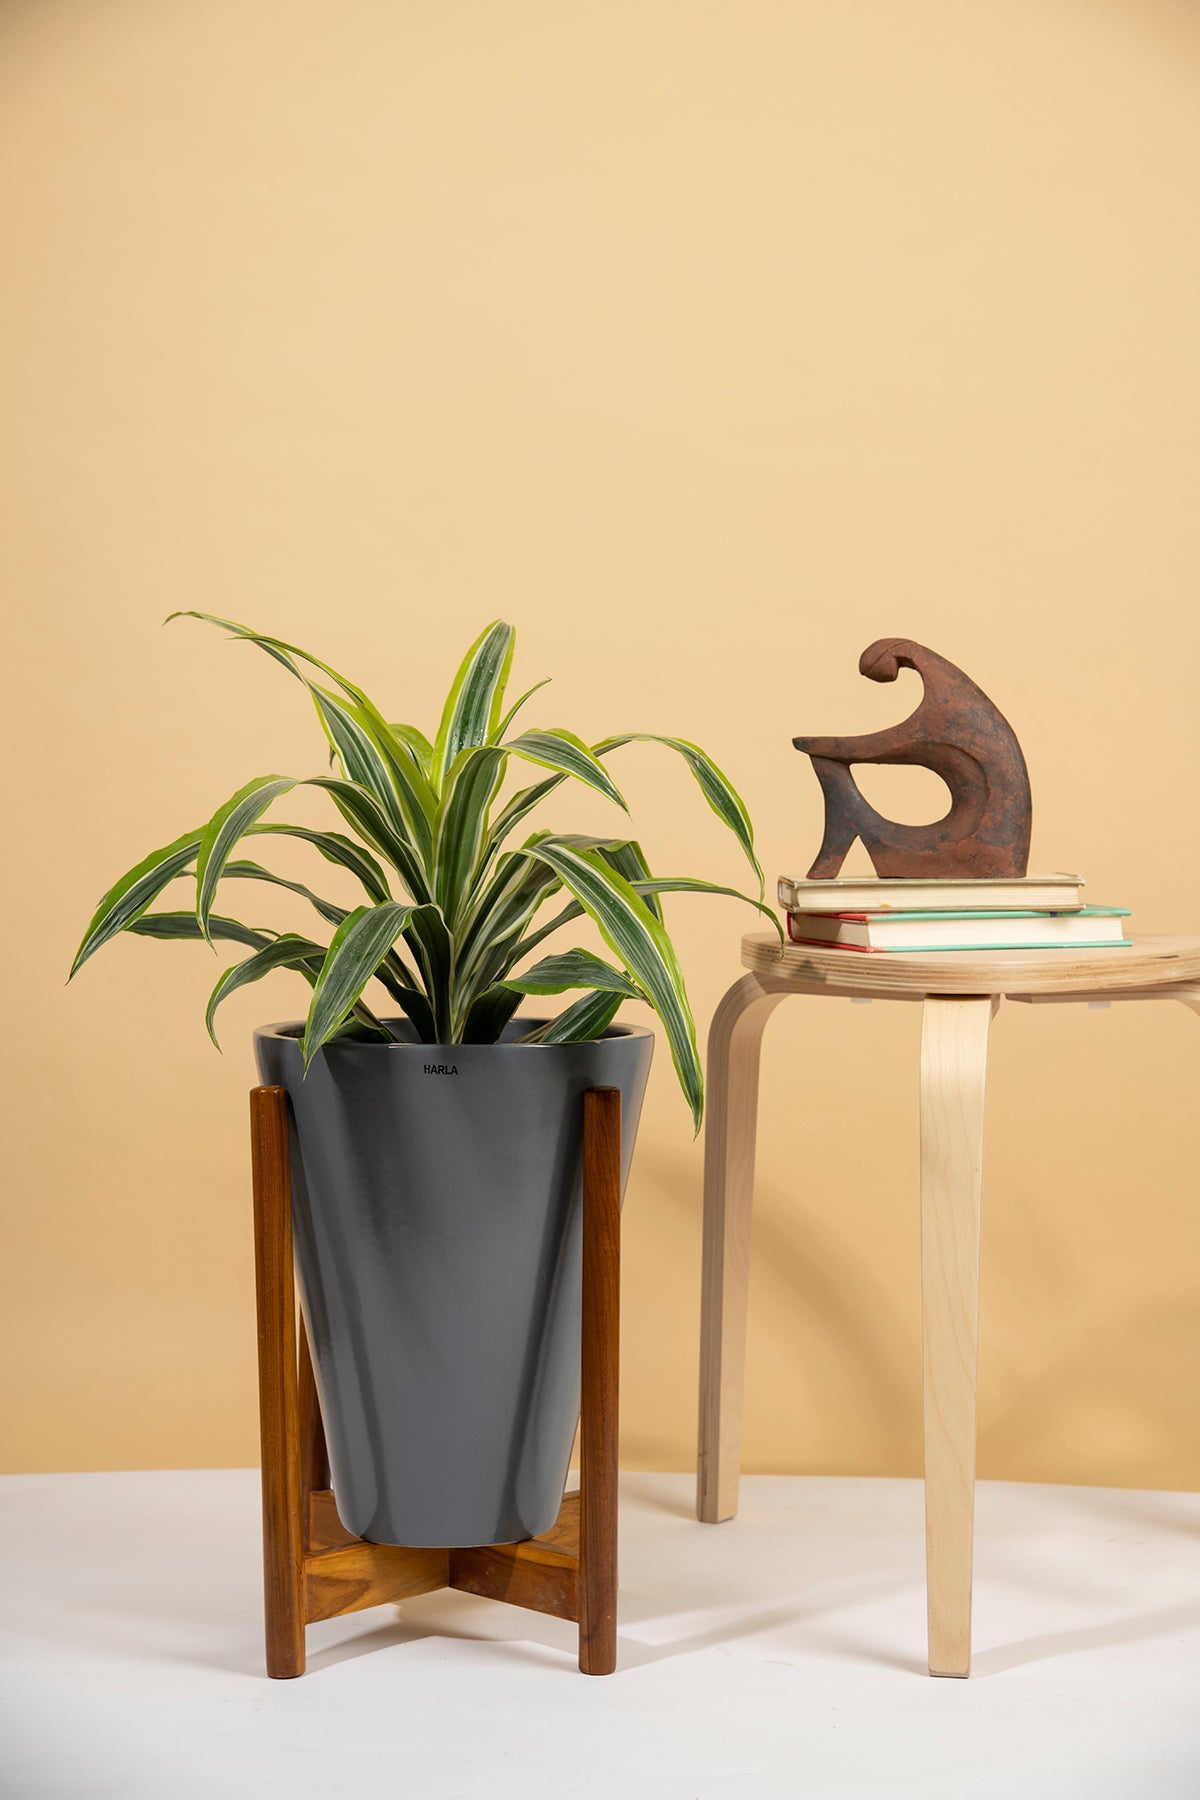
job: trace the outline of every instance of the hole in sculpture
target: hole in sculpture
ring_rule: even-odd
[[[884,817],[900,824],[923,825],[940,821],[950,811],[951,795],[946,783],[933,771],[920,766],[856,764],[852,768],[853,778],[864,798]]]

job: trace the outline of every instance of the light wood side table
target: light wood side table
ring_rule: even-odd
[[[1002,998],[1029,1003],[1101,1003],[1121,1000],[1178,999],[1200,1014],[1200,936],[1143,937],[1126,950],[861,955],[792,944],[756,932],[742,939],[742,964],[750,971],[730,988],[717,1009],[709,1035],[699,1416],[698,1517],[709,1524],[732,1518],[737,1511],[760,1044],[766,1020],[785,997],[799,995],[924,1002],[920,1071],[923,1390],[929,1668],[933,1675],[967,1676],[970,1653],[983,1132],[989,1027]]]

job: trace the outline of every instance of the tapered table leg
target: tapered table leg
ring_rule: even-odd
[[[698,1450],[697,1513],[701,1521],[713,1523],[732,1518],[738,1510],[749,1268],[761,1037],[768,1017],[795,985],[749,974],[731,987],[716,1010],[708,1039]]]
[[[970,1665],[981,1213],[987,1046],[993,998],[929,998],[925,1001],[921,1053],[921,1209],[925,1470],[929,1668],[932,1675],[967,1677]]]

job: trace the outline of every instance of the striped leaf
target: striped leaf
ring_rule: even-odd
[[[309,684],[319,718],[338,756],[344,777],[369,791],[384,810],[396,835],[411,843],[424,870],[430,869],[435,801],[430,788],[427,797],[418,791],[418,781],[428,788],[411,756],[400,746],[395,757],[387,754],[378,737],[358,708],[316,684]]]
[[[300,676],[290,655],[285,653],[285,647],[257,633],[251,628],[225,618],[194,609],[179,609],[168,614],[164,620],[164,625],[180,618],[194,618],[214,625],[241,639],[258,643],[268,654],[295,675]]]
[[[491,984],[510,965],[520,935],[544,901],[562,886],[554,872],[516,852],[502,858],[493,877],[476,897],[470,916],[461,923],[457,936],[456,974],[463,997],[468,1000]],[[527,848],[548,835],[540,832],[528,840]]]
[[[760,897],[766,887],[763,872],[755,853],[753,827],[744,803],[725,775],[700,747],[686,739],[642,733],[629,733],[606,738],[593,747],[598,756],[635,741],[657,743],[676,750],[689,766],[709,806],[736,836],[759,881]]]
[[[453,993],[455,954],[454,943],[440,909],[433,904],[413,909],[404,933],[405,940],[417,964],[425,990],[433,1009],[435,1034],[434,1043],[445,1044],[456,1041]]]
[[[205,1016],[206,1027],[214,1045],[220,1049],[214,1026],[215,1014],[222,1001],[238,989],[260,979],[277,968],[299,969],[314,981],[325,954],[325,948],[320,944],[296,934],[284,934],[259,950],[256,954],[224,971],[211,993]]]
[[[270,834],[291,837],[313,845],[328,862],[346,868],[357,877],[372,900],[384,904],[392,899],[384,873],[373,857],[360,845],[339,833],[322,831],[290,824],[270,822],[252,825],[249,836]]]
[[[193,911],[181,912],[145,913],[127,928],[131,933],[150,938],[202,941],[203,934]],[[254,949],[263,949],[270,945],[279,934],[246,926],[235,920],[212,914],[209,921],[210,938],[214,941],[233,941]]]
[[[527,840],[522,852],[503,857],[493,881],[484,889],[463,930],[455,965],[460,1003],[469,1000],[507,972],[518,957],[565,918],[579,916],[583,910],[573,903],[575,910],[563,915],[531,940],[521,941],[521,935],[540,907],[562,885],[555,874],[537,865],[527,866],[523,853],[550,835],[536,832]],[[605,856],[620,840],[581,836],[559,836],[554,841],[580,848],[593,848]]]
[[[434,857],[436,898],[451,929],[457,926],[461,905],[470,888],[486,832],[488,809],[502,778],[507,751],[498,746],[473,746],[463,749],[456,758],[445,783],[436,832]]]
[[[597,925],[602,936],[643,991],[663,1024],[678,1076],[698,1132],[703,1110],[703,1076],[697,1048],[695,1025],[677,957],[665,928],[626,879],[593,850],[580,850],[560,839],[546,839],[525,853],[548,864]]]
[[[227,864],[224,873],[225,878],[256,879],[291,891],[308,900],[324,921],[338,928],[348,915],[349,909],[327,901],[302,884],[277,875],[257,863],[241,860]],[[378,978],[397,1002],[406,1007],[417,982],[394,947],[388,953],[377,972]]]
[[[368,725],[386,742],[392,734],[406,741],[410,737],[420,743],[431,757],[431,748],[423,735],[413,727],[390,725],[362,688],[349,680],[331,665],[299,646],[231,620],[194,610],[170,613],[166,622],[183,617],[191,617],[215,625],[242,640],[254,643],[286,668],[307,687],[312,684],[296,665],[295,658],[328,675],[362,713]],[[407,744],[416,761],[421,762],[426,759],[417,754],[415,742]]]
[[[544,678],[526,690],[508,710],[498,724],[493,739],[488,741],[500,741],[512,720],[532,696],[542,688],[549,684],[550,678]]]
[[[130,927],[153,903],[169,882],[186,870],[198,853],[203,837],[203,829],[186,833],[169,844],[153,852],[118,880],[102,898],[89,923],[70,970],[69,981],[97,949],[120,932]]]
[[[585,949],[575,948],[570,951],[548,956],[519,975],[507,977],[504,984],[520,993],[546,995],[582,988],[599,989],[617,993],[627,997],[642,998],[641,989],[623,972]]]
[[[394,992],[394,997],[412,1024],[419,1042],[433,1044],[438,1041],[433,1009],[424,993],[416,988]],[[377,977],[386,984],[386,962],[377,972]]]
[[[307,900],[314,908],[322,919],[336,927],[341,924],[350,909],[326,900],[303,884],[278,875],[254,861],[240,859],[227,863],[222,873],[223,879],[249,879],[258,880],[294,893]]]
[[[414,901],[425,901],[429,896],[428,878],[409,842],[396,832],[390,819],[372,794],[353,783],[336,776],[309,777],[305,783],[328,791],[341,814],[360,835],[386,858],[398,872]]]
[[[662,921],[663,915],[661,906],[657,899],[658,884],[651,878],[640,845],[633,841],[591,840],[598,854],[627,878],[636,891],[641,894],[650,910]],[[516,945],[511,960],[516,961],[567,923],[584,915],[584,910],[578,901],[572,900],[556,915]]]
[[[509,965],[516,962],[564,925],[585,916],[584,910],[577,901],[571,900],[547,922],[534,931],[523,937],[512,947],[508,959]],[[562,886],[556,882],[556,887]]]
[[[434,752],[433,746],[425,735],[416,727],[403,723],[390,723],[390,731],[408,751],[424,775],[427,781],[431,780]]]
[[[215,625],[240,639],[253,643],[281,664],[310,691],[333,747],[343,756],[343,748],[353,760],[362,755],[362,765],[373,777],[365,783],[389,812],[397,803],[404,823],[400,835],[409,836],[420,853],[427,854],[436,801],[426,775],[409,750],[361,688],[344,677],[329,664],[297,646],[224,618],[197,611],[171,613],[168,618],[193,617]],[[329,675],[347,698],[346,703],[315,683],[297,666],[296,657]],[[372,784],[379,772],[373,757],[354,743],[360,734],[367,736],[390,776],[377,787]]]
[[[214,815],[203,835],[196,862],[197,897],[196,917],[207,940],[207,923],[224,867],[237,843],[274,800],[297,785],[296,780],[275,776],[265,776],[253,780],[235,793]]]
[[[464,1043],[493,1043],[497,1041],[520,1003],[522,995],[507,985],[497,983],[480,995],[467,1010],[462,1028],[460,1041]]]
[[[413,907],[392,902],[375,907],[361,906],[346,916],[336,932],[323,961],[310,1004],[302,1046],[306,1071],[314,1056],[353,1010],[367,984],[413,914]]]
[[[530,762],[583,781],[628,812],[627,803],[597,758],[583,741],[563,728],[549,728],[542,730],[530,730],[509,741],[505,748]]]
[[[627,804],[594,755],[582,741],[559,727],[551,731],[525,733],[509,747],[529,742],[536,754],[528,755],[526,760],[559,770],[553,776],[519,791],[508,802],[489,827],[484,867],[495,857],[504,841],[538,804],[559,788],[569,776],[574,776],[594,787],[628,811]]]
[[[561,786],[565,776],[556,775],[550,778],[519,791],[511,799],[490,826],[488,835],[489,851],[494,855],[505,839],[542,800]]]
[[[435,841],[436,897],[452,930],[458,925],[460,913],[486,866],[488,845],[495,837],[488,830],[487,814],[510,755],[560,770],[560,776],[578,778],[627,810],[624,799],[583,742],[564,730],[526,733],[504,745],[472,746],[459,753],[446,781]]]
[[[663,911],[655,892],[648,892],[645,885],[651,882],[651,874],[645,856],[639,843],[632,840],[600,850],[603,857],[641,893],[649,908],[659,920],[663,921]]]
[[[492,742],[498,726],[515,642],[515,630],[502,621],[495,621],[484,630],[464,657],[448,695],[434,745],[432,779],[434,788],[440,793],[444,779],[463,748]]]
[[[782,943],[786,941],[777,911],[763,901],[734,888],[711,883],[697,878],[675,877],[632,879],[631,886],[651,904],[653,896],[669,892],[714,894],[734,898],[752,906],[771,922]]]
[[[623,995],[603,991],[594,991],[583,996],[554,1020],[523,1035],[518,1041],[525,1044],[544,1044],[589,1041],[601,1036],[611,1023],[623,1001]]]

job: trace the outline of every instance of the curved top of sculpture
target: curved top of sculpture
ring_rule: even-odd
[[[897,726],[856,737],[796,737],[793,744],[810,757],[824,793],[826,809],[825,836],[808,878],[827,879],[837,875],[852,844],[860,837],[879,876],[885,878],[1015,878],[1027,873],[1032,816],[1031,793],[1026,765],[1014,731],[987,695],[955,664],[911,639],[887,638],[871,644],[858,661],[861,675],[878,682],[894,682],[901,668],[915,669],[924,683],[924,697],[911,715]],[[861,794],[849,770],[858,763],[905,764],[928,767],[946,782],[952,803],[945,817],[926,825],[905,825],[882,817]]]

